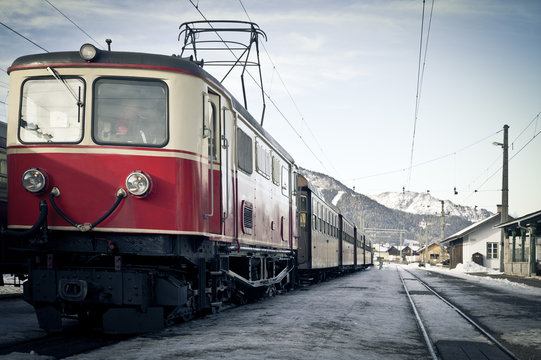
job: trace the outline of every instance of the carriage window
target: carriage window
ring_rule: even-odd
[[[245,132],[240,129],[237,129],[237,148],[238,168],[249,174],[253,173],[253,160],[252,143],[252,139]]]
[[[316,230],[317,228],[317,208],[315,199],[312,199],[311,213],[313,214],[312,225],[313,229]]]
[[[301,195],[300,198],[300,202],[299,207],[301,212],[306,212],[307,210],[307,197],[303,195]]]
[[[283,166],[282,167],[282,184],[281,188],[282,190],[282,194],[287,197],[289,197],[289,171],[287,167]]]
[[[280,160],[276,156],[272,156],[272,180],[274,184],[279,186],[280,184]]]
[[[167,143],[167,87],[165,83],[157,80],[113,79],[102,78],[96,81],[94,87],[93,137],[96,142],[102,144],[161,147]]]
[[[256,139],[256,167],[258,172],[269,180],[271,171],[271,158],[270,151],[266,149],[262,143]]]
[[[83,129],[82,115],[83,107],[78,104],[84,97],[84,83],[81,79],[73,78],[54,79],[54,78],[31,79],[24,83],[22,91],[22,100],[20,117],[19,139],[24,143],[77,143],[82,139]]]
[[[209,124],[212,130],[212,136],[208,142],[208,150],[209,158],[214,159],[212,160],[217,160],[217,149],[216,138],[220,138],[217,134],[217,126],[216,117],[217,113],[215,104],[210,102],[208,118],[209,116]]]

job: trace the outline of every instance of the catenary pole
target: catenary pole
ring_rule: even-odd
[[[502,181],[502,202],[501,217],[500,222],[504,223],[508,221],[508,209],[509,205],[508,200],[509,187],[508,180],[508,132],[509,126],[504,124],[503,130],[504,128],[503,151],[503,158]],[[504,259],[505,251],[505,231],[503,227],[501,230],[501,239],[500,246],[501,244],[500,259],[500,271],[505,273],[505,263]]]
[[[441,200],[441,232],[440,251],[440,260],[443,267],[444,257],[444,253],[443,242],[445,239],[445,234],[444,236],[445,228],[445,217],[444,206],[444,202],[445,201]]]

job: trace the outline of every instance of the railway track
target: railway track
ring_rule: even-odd
[[[407,297],[410,302],[419,328],[422,334],[432,359],[451,359],[455,360],[466,359],[519,359],[517,356],[474,319],[466,314],[455,305],[446,299],[433,288],[413,273],[405,269],[396,267]]]

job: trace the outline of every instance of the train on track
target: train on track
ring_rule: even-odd
[[[151,331],[180,320],[187,320],[199,313],[216,310],[226,303],[239,303],[292,288],[303,281],[315,281],[372,265],[372,250],[362,233],[306,181],[290,154],[276,142],[220,82],[202,68],[202,63],[178,56],[100,50],[87,43],[78,51],[46,53],[19,57],[8,70],[10,83],[7,136],[8,212],[7,229],[2,231],[2,241],[13,238],[19,253],[24,251],[27,280],[24,284],[24,299],[35,307],[40,327],[48,331],[61,331],[64,317],[75,317],[88,326],[97,326],[110,333],[129,333]]]

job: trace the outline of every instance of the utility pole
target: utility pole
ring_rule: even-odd
[[[509,126],[504,124],[504,132],[503,155],[502,185],[502,203],[501,222],[508,222],[508,206],[509,208],[508,199],[509,188],[508,181],[508,130]],[[504,228],[502,228],[501,233],[500,271],[504,272],[505,234]]]
[[[402,230],[400,233],[400,262],[402,265]]]
[[[503,143],[493,142],[494,145],[501,146],[503,149],[503,155],[502,178],[502,197],[500,219],[500,223],[504,223],[508,221],[508,206],[509,208],[508,199],[509,186],[508,183],[508,132],[509,126],[505,124],[503,128],[504,132],[504,136]],[[501,228],[500,254],[500,271],[504,273],[505,267],[504,268],[505,260],[504,262],[505,249],[505,233],[504,228]]]
[[[425,227],[425,253],[424,262],[426,268],[426,264],[429,263],[428,258],[428,223],[427,223],[424,218],[423,220]]]
[[[442,206],[441,213],[441,232],[440,251],[440,257],[443,267],[444,257],[444,253],[443,242],[445,239],[444,230],[445,232],[445,221],[444,202],[445,201],[441,200],[441,208]]]
[[[505,124],[503,128],[504,132],[504,136],[503,143],[494,142],[493,144],[499,146],[503,147],[503,155],[502,178],[502,199],[501,206],[500,223],[504,223],[508,221],[508,209],[509,205],[508,200],[509,187],[508,180],[508,132],[509,126]],[[504,273],[505,267],[504,268],[505,260],[504,262],[505,249],[505,232],[503,227],[501,230],[500,253],[500,271]]]

